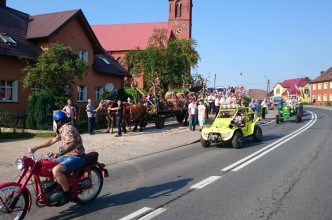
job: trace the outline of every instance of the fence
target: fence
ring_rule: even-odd
[[[17,129],[26,129],[26,121],[28,114],[25,112],[19,112],[13,113],[15,112],[10,112],[0,111],[0,127],[12,128]],[[53,116],[50,112],[50,114],[47,114],[47,119],[44,123],[43,128],[44,126],[44,130],[53,130]]]
[[[19,129],[26,129],[26,121],[28,114],[25,112],[15,112],[17,113],[2,111],[0,109],[0,127]],[[75,126],[79,129],[83,131],[86,130],[87,124],[87,115],[85,109],[78,109],[78,113],[77,120],[75,124]],[[106,113],[102,112],[97,114],[96,123],[96,128],[106,128],[106,123],[105,114]],[[47,118],[43,126],[43,130],[47,130],[52,131],[53,129],[53,113],[49,113],[48,115],[47,113]]]

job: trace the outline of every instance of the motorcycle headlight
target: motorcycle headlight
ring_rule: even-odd
[[[24,167],[24,162],[22,158],[18,158],[20,159],[17,159],[16,163],[17,165],[17,169],[22,170]]]
[[[231,134],[231,132],[226,132],[228,133],[221,134],[222,139],[227,139]]]

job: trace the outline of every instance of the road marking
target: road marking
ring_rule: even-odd
[[[138,216],[142,215],[142,214],[151,210],[152,210],[152,208],[146,207],[143,208],[135,212],[120,219],[118,220],[130,220]]]
[[[311,120],[304,126],[297,130],[274,142],[265,147],[258,151],[234,163],[226,167],[221,170],[222,172],[226,172],[230,170],[235,171],[237,171],[242,168],[251,163],[255,160],[259,158],[262,153],[262,156],[276,148],[287,141],[295,137],[299,134],[303,132],[313,125],[316,121],[317,119],[317,115],[311,112],[312,116]],[[241,167],[238,169],[234,167],[239,167],[237,166]]]
[[[168,209],[163,208],[159,208],[154,211],[148,214],[147,215],[140,218],[137,220],[149,220],[166,211]]]
[[[190,187],[192,189],[201,189],[210,184],[221,178],[221,176],[212,176],[210,177],[209,177],[198,183]]]

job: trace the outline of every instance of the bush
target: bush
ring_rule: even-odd
[[[30,94],[27,110],[26,128],[42,130],[43,130],[50,126],[50,122],[51,124],[52,120],[50,120],[50,116],[52,116],[52,112],[54,108],[54,101],[55,101],[52,94],[48,92],[38,92],[40,93],[35,93],[31,95]]]
[[[326,106],[329,106],[330,108],[331,104],[330,102],[326,102]]]

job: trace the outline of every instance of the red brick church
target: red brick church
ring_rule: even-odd
[[[153,29],[166,29],[169,40],[175,38],[182,39],[191,38],[192,20],[192,0],[169,0],[169,17],[167,22],[134,23],[126,24],[93,25],[92,28],[103,48],[110,54],[120,63],[123,65],[123,59],[128,51],[138,49],[136,48],[144,49],[148,46],[148,42],[153,33]],[[138,82],[138,88],[143,88],[143,75],[134,79]]]

